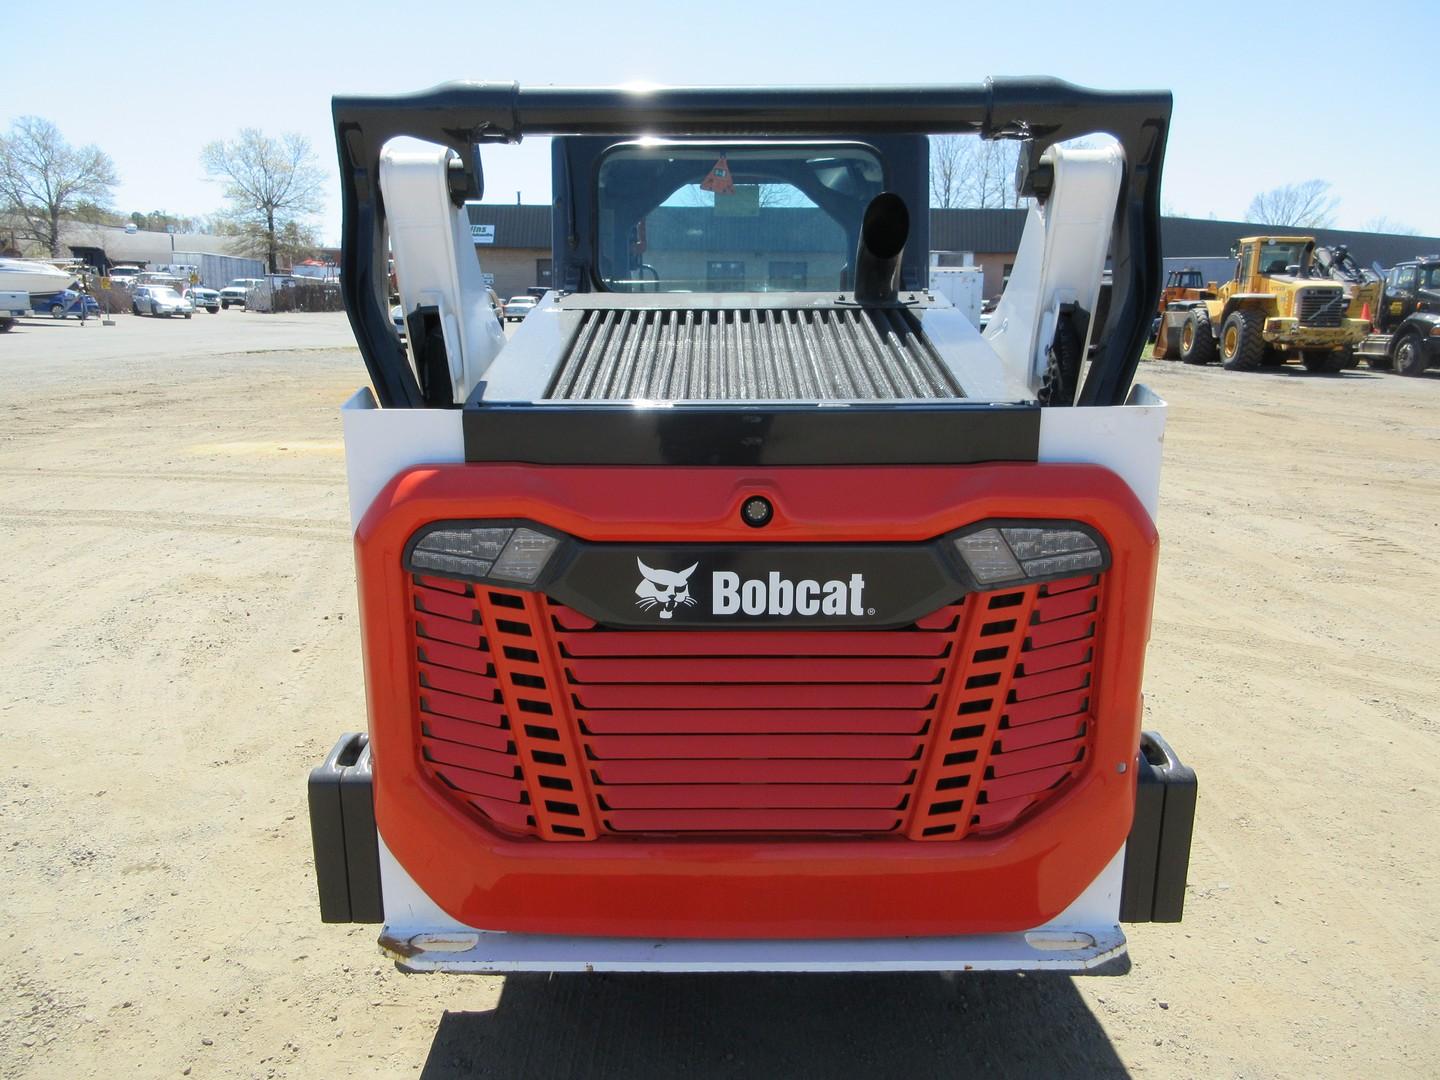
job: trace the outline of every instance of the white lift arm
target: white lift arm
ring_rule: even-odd
[[[1017,256],[1001,301],[991,317],[984,336],[1009,373],[1018,373],[1032,391],[1038,391],[1062,304],[1074,303],[1093,316],[1101,285],[1124,166],[1122,150],[1117,146],[1094,149],[1049,148],[1040,160],[1053,165],[1054,181],[1046,202],[1030,207]]]
[[[421,150],[399,150],[387,145],[380,157],[380,181],[403,310],[407,317],[420,308],[434,308],[441,325],[450,372],[454,403],[461,403],[505,344],[505,335],[488,302],[488,292],[474,248],[466,210],[453,204],[448,185],[449,162],[457,156],[449,149],[424,143]],[[410,341],[410,353],[413,361],[418,343]]]

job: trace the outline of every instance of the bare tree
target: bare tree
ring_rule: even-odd
[[[246,128],[232,142],[211,142],[202,151],[201,162],[208,174],[226,183],[225,195],[231,206],[225,221],[226,231],[239,239],[241,248],[247,253],[265,257],[271,273],[278,271],[280,256],[292,254],[286,250],[288,226],[305,229],[303,219],[321,211],[323,175],[307,137],[291,132],[273,139],[257,129]]]
[[[775,208],[811,208],[815,205],[801,190],[788,183],[760,183],[758,194],[758,205],[760,209]]]
[[[975,149],[967,199],[968,205],[980,208],[1017,208],[1022,204],[1014,183],[1021,143],[1015,140],[982,140]]]
[[[932,206],[943,208],[1015,208],[1026,204],[1015,191],[1014,178],[1021,143],[1014,140],[983,140],[970,136],[946,135],[931,137],[930,185]]]
[[[15,121],[8,134],[0,138],[0,206],[22,224],[26,239],[43,245],[52,257],[61,257],[60,221],[82,206],[101,207],[107,203],[118,180],[110,157],[93,145],[71,147],[52,123],[40,117],[24,116]]]
[[[969,167],[974,140],[966,136],[951,134],[930,137],[930,172],[931,206],[939,208],[955,208],[962,205],[965,182]]]
[[[1296,184],[1286,185],[1255,195],[1246,213],[1246,220],[1254,223],[1284,227],[1323,228],[1332,224],[1339,200],[1331,195],[1331,185],[1323,180],[1312,179]]]
[[[1394,220],[1384,215],[1376,215],[1366,220],[1361,227],[1369,232],[1397,235],[1419,235],[1419,230],[1412,226]]]

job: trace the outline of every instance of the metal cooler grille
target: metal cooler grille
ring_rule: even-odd
[[[1084,768],[1093,725],[1089,698],[1102,587],[1093,577],[966,598],[898,631],[611,630],[540,596],[429,578],[412,580],[418,741],[432,779],[465,808],[500,829],[565,841],[617,835],[873,835],[912,840],[952,840],[1002,830],[1065,787]]]
[[[962,391],[925,334],[917,317],[904,308],[703,309],[699,310],[613,309],[585,311],[574,341],[546,397],[569,400],[856,400],[961,398]]]
[[[1296,303],[1296,313],[1299,323],[1304,326],[1322,328],[1333,328],[1341,326],[1347,310],[1347,304],[1342,289],[1312,288],[1299,291]]]

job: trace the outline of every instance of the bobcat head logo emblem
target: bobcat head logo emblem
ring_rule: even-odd
[[[694,606],[696,601],[689,595],[688,580],[698,566],[698,562],[679,572],[660,569],[652,569],[637,557],[637,564],[643,578],[635,590],[637,606],[647,611],[659,607],[659,618],[670,620],[676,608],[681,605]]]

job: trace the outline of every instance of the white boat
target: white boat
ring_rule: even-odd
[[[76,275],[70,271],[58,269],[50,264],[32,260],[8,258],[0,258],[0,292],[25,292],[34,297],[50,295],[67,288],[74,282]]]

